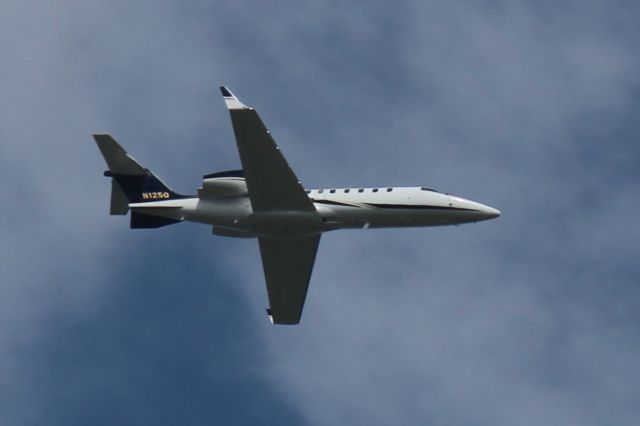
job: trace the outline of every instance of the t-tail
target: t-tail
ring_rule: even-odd
[[[143,167],[129,154],[108,134],[95,134],[94,138],[107,164],[108,168],[104,175],[112,178],[110,215],[126,215],[129,210],[129,204],[166,200],[188,198],[188,197],[174,192],[149,170]],[[156,228],[180,222],[180,220],[148,214],[133,210],[131,214],[131,228]]]

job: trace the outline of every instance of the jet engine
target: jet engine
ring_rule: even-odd
[[[247,189],[245,179],[242,170],[235,170],[233,171],[228,171],[215,173],[203,176],[203,182],[202,187],[198,189],[198,196],[201,198],[211,198],[228,197],[247,196]]]

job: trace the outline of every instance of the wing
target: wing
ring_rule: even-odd
[[[315,212],[315,208],[299,181],[255,110],[243,104],[225,87],[221,87],[225,102],[229,110],[249,196],[254,213],[282,210]],[[303,308],[320,238],[319,234],[308,237],[286,240],[259,238],[259,243],[270,306],[269,313],[273,322],[277,324],[295,324],[299,323]]]
[[[315,211],[315,207],[308,197],[299,181],[255,110],[243,104],[225,87],[220,87],[230,114],[232,123],[252,207],[254,212],[281,210]]]
[[[269,313],[274,324],[295,324],[299,323],[303,308],[320,238],[320,234],[314,236],[291,240],[281,240],[258,238],[270,305]]]

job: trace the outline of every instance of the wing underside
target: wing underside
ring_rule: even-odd
[[[247,185],[249,196],[254,212],[285,210],[308,211],[315,211],[315,207],[308,197],[299,181],[256,111],[244,105],[227,89],[223,87],[222,92],[229,110],[238,149]]]
[[[272,321],[276,324],[297,324],[300,320],[315,260],[320,239],[320,235],[291,240],[279,240],[263,238],[259,238],[259,243],[270,306],[270,313]]]

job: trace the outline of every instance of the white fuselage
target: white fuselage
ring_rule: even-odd
[[[279,238],[291,238],[345,228],[417,227],[451,225],[480,221],[496,217],[501,213],[492,207],[451,195],[420,187],[317,189],[306,191],[316,207],[316,212],[298,212],[290,211],[262,213],[253,211],[248,195],[193,198],[137,203],[129,205],[134,210],[159,216],[208,224],[214,227],[246,234],[228,236],[263,236]]]

